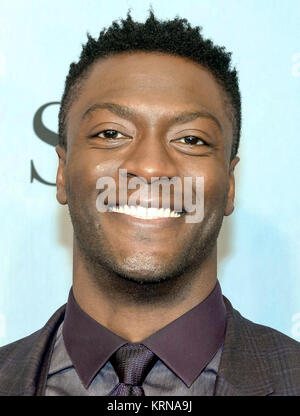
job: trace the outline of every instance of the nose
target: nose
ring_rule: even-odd
[[[128,177],[138,176],[144,178],[147,183],[151,185],[151,178],[156,177],[168,177],[169,179],[175,176],[180,176],[175,162],[172,158],[163,137],[154,132],[146,135],[142,138],[132,148],[131,152],[119,167],[119,169],[126,169]]]

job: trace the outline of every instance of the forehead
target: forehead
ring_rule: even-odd
[[[210,72],[199,64],[185,58],[159,53],[135,52],[133,53],[122,53],[100,59],[92,65],[80,88],[80,92],[72,104],[68,119],[68,136],[75,134],[79,127],[82,116],[89,107],[98,102],[113,102],[134,108],[148,121],[153,123],[173,113],[188,110],[207,110],[218,118],[224,130],[224,135],[231,138],[232,132],[232,124],[226,109],[223,90]]]

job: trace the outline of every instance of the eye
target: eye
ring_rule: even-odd
[[[194,136],[186,136],[178,140],[185,144],[192,145],[201,146],[206,144],[206,142],[202,139],[198,137]],[[184,142],[180,141],[183,140]]]
[[[125,136],[121,133],[115,130],[107,129],[108,130],[104,130],[98,133],[94,136],[92,137],[99,137],[107,139],[116,139],[121,138],[117,136],[120,135],[122,137],[124,137]]]

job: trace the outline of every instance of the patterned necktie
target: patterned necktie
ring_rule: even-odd
[[[112,396],[144,396],[145,394],[142,385],[146,377],[154,365],[158,358],[154,353],[142,344],[126,344],[115,352],[111,357],[110,361],[115,370],[115,371],[119,378],[119,382],[109,395]]]

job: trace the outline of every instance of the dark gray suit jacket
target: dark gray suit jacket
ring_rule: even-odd
[[[223,351],[216,383],[215,396],[254,396],[271,395],[296,396],[300,395],[300,343],[275,330],[268,327],[256,324],[242,317],[238,311],[234,309],[228,299],[224,297],[227,313],[227,327]],[[46,384],[51,355],[55,340],[56,332],[64,317],[65,305],[55,312],[43,328],[24,338],[0,348],[0,396],[29,396],[42,395]]]

